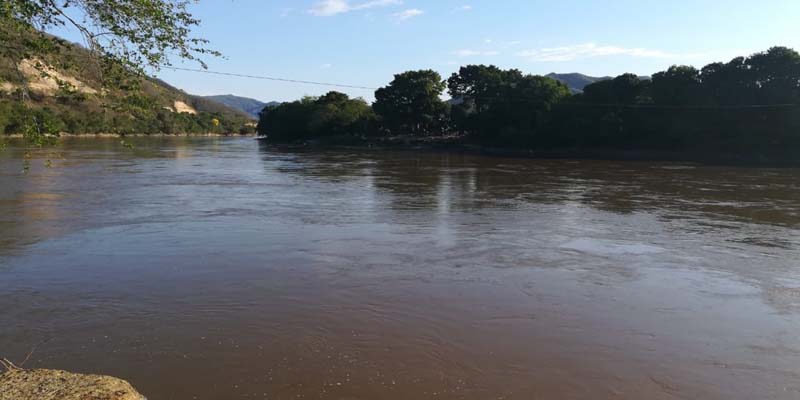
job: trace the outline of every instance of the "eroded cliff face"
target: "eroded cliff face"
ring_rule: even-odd
[[[19,64],[19,69],[24,75],[28,83],[29,89],[47,96],[53,96],[57,94],[61,88],[61,84],[64,84],[72,90],[86,94],[98,94],[99,92],[88,84],[69,74],[63,73],[43,61],[36,59],[24,60]]]

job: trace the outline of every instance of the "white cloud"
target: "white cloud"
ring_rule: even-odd
[[[400,0],[375,0],[355,5],[351,8],[354,10],[357,10],[388,6],[397,5],[402,5],[404,1]]]
[[[350,11],[350,7],[346,0],[324,0],[315,4],[309,11],[312,15],[321,16],[331,16],[342,13]]]
[[[293,9],[291,8],[285,8],[281,11],[280,16],[282,18],[286,18],[290,16],[293,11]]]
[[[402,21],[407,20],[411,18],[419,16],[424,14],[424,11],[417,9],[408,9],[401,12],[393,14],[392,16],[399,21]]]
[[[671,58],[682,55],[673,54],[658,50],[642,48],[629,48],[614,46],[601,46],[594,43],[586,43],[575,45],[558,47],[534,49],[517,52],[516,56],[527,58],[532,61],[543,62],[556,62],[607,56],[627,56],[641,58]]]
[[[317,16],[332,16],[353,11],[403,4],[403,0],[374,0],[353,4],[347,0],[321,0],[314,5],[309,11],[310,14]]]
[[[450,54],[460,57],[465,57],[486,56],[493,56],[501,54],[497,51],[493,50],[482,50],[464,49],[456,50]]]
[[[474,8],[470,5],[462,5],[464,6],[460,6],[458,9],[462,11],[470,11]]]
[[[333,65],[329,63],[325,63],[320,66],[321,69],[329,69],[333,67]]]

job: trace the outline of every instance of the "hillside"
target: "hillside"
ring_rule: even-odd
[[[204,98],[223,104],[233,109],[239,110],[244,112],[252,117],[257,119],[262,110],[266,107],[273,107],[282,103],[278,102],[273,102],[265,103],[255,99],[228,94],[229,95],[221,95],[205,96]]]
[[[159,79],[153,78],[149,80],[157,86],[164,89],[167,93],[167,97],[178,99],[182,99],[199,113],[216,113],[238,118],[246,118],[250,119],[250,114],[236,107],[232,107],[224,103],[208,97],[189,94]]]
[[[546,76],[560,81],[567,85],[573,93],[581,93],[585,87],[592,83],[598,82],[599,81],[611,79],[611,77],[594,77],[578,73],[565,73],[561,74],[555,73],[551,73]]]
[[[252,130],[252,115],[207,98],[191,95],[156,78],[140,78],[132,85],[126,84],[114,89],[104,88],[102,70],[82,47],[74,45],[45,60],[25,60],[17,64],[13,60],[0,58],[0,134],[14,134],[23,132],[32,120],[39,121],[40,128],[53,133],[72,133],[76,134],[95,133],[143,134],[242,133]],[[30,120],[19,101],[24,80],[31,96],[28,105],[34,112],[35,118]],[[46,74],[41,74],[42,65]]]

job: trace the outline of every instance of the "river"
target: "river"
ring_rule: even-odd
[[[22,173],[24,152],[12,145],[0,154],[0,356],[20,362],[34,349],[25,366],[107,374],[127,379],[149,399],[798,399],[800,391],[800,170],[717,167],[664,163],[517,159],[436,152],[357,150],[291,150],[271,148],[247,138],[133,138],[133,149],[107,139],[69,139],[37,153],[27,174]]]

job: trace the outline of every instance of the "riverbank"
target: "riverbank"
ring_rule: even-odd
[[[242,134],[234,133],[190,133],[168,134],[164,133],[150,134],[126,134],[104,133],[78,134],[68,133],[61,133],[56,137],[61,138],[108,138],[131,137],[256,137],[255,133]],[[0,139],[6,138],[9,139],[23,139],[25,136],[21,134],[7,134],[0,136]]]
[[[475,155],[537,159],[568,159],[589,160],[683,162],[711,165],[773,167],[800,167],[800,159],[787,153],[773,153],[757,152],[746,154],[719,151],[711,152],[705,150],[689,151],[680,151],[640,149],[588,148],[554,148],[550,149],[497,147],[471,143],[462,135],[447,135],[427,137],[403,136],[402,135],[377,138],[366,138],[350,136],[333,137],[322,140],[311,140],[294,143],[274,143],[267,140],[257,142],[263,146],[288,149],[368,149],[372,151],[413,151],[448,152]],[[102,133],[98,134],[62,134],[56,139],[133,138],[228,137],[255,138],[255,134],[212,133],[196,134],[117,134]],[[6,139],[19,140],[25,138],[21,135],[15,134],[1,136]]]
[[[6,371],[0,374],[0,400],[147,400],[144,396],[137,392],[130,383],[120,379],[108,376],[92,375],[85,375],[56,370],[31,370],[19,368],[3,360]]]
[[[362,149],[396,151],[400,150],[442,152],[451,152],[474,155],[537,159],[572,159],[587,160],[684,162],[708,165],[776,167],[800,167],[800,159],[784,154],[766,154],[762,153],[746,154],[727,152],[689,151],[689,152],[662,150],[640,149],[584,148],[561,148],[547,149],[496,147],[470,143],[463,136],[449,135],[438,137],[418,137],[398,136],[378,139],[340,138],[324,141],[319,140],[293,144],[260,142],[263,146],[274,146],[280,148],[347,149]]]

